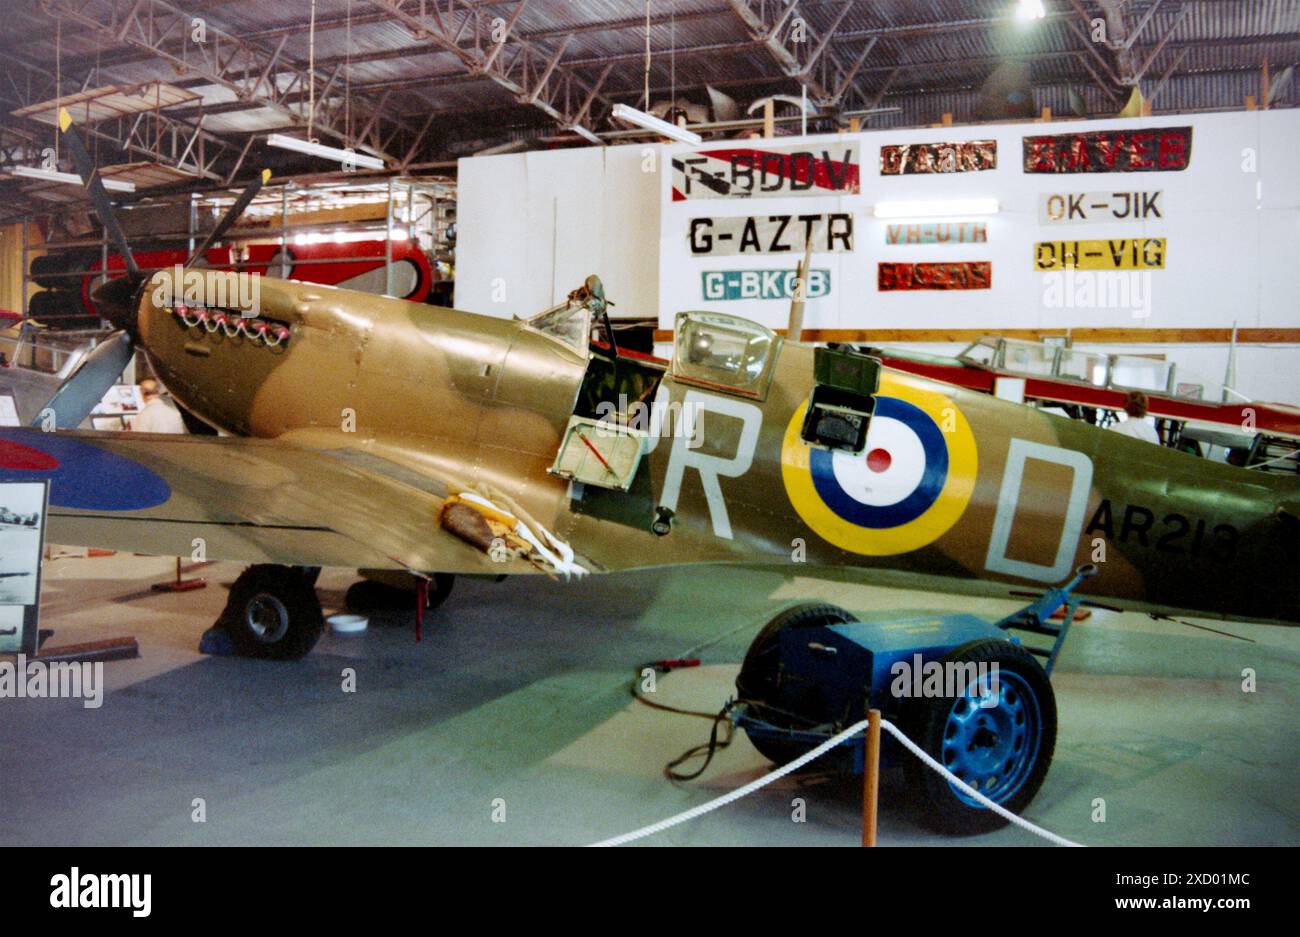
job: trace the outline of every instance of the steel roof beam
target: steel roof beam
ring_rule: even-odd
[[[413,4],[406,0],[369,0],[372,4],[388,12],[418,39],[425,40],[457,57],[469,75],[486,77],[511,93],[517,102],[540,110],[563,128],[589,134],[593,133],[590,98],[611,105],[596,89],[561,61],[570,37],[566,36],[557,52],[548,53],[530,41],[517,35],[514,27],[528,0],[521,0],[513,7],[509,19],[488,16],[480,7],[465,0],[447,0],[427,6],[423,1]],[[586,107],[580,107],[578,101],[586,101]]]
[[[338,122],[337,107],[331,109],[326,103],[330,79],[323,81],[282,54],[283,43],[273,49],[251,44],[207,21],[204,42],[186,42],[179,47],[170,37],[175,33],[189,37],[194,15],[162,0],[109,0],[107,16],[96,8],[92,13],[73,0],[42,0],[49,15],[77,24],[115,43],[131,45],[171,64],[182,74],[190,73],[230,90],[252,106],[269,108],[285,116],[293,125],[308,125],[355,148],[367,150],[387,159],[395,158],[375,144],[374,140],[348,133]],[[311,96],[310,89],[316,88],[317,112],[308,114],[299,101],[290,104],[289,96],[296,87]],[[366,108],[369,102],[354,102]]]
[[[229,142],[195,124],[179,120],[166,112],[150,110],[82,124],[80,129],[94,139],[110,143],[130,159],[147,159],[207,178],[217,178],[212,167],[217,160],[234,148]],[[9,112],[57,97],[54,75],[42,68],[13,56],[0,62],[0,104]],[[45,129],[53,145],[55,131],[54,126],[28,118],[27,125]],[[20,68],[27,78],[37,78],[37,83],[15,81],[14,72]],[[70,108],[76,121],[77,113],[75,105]]]

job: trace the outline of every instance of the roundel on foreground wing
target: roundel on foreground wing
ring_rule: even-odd
[[[919,549],[938,539],[955,524],[965,510],[973,491],[978,461],[974,436],[963,414],[948,397],[885,374],[880,385],[863,452],[855,453],[811,447],[802,440],[800,432],[807,403],[796,409],[788,425],[782,445],[782,475],[788,497],[800,518],[823,539],[846,551],[866,555],[891,555]]]
[[[49,507],[101,511],[125,511],[146,509],[164,503],[171,497],[171,489],[163,478],[139,463],[89,443],[61,435],[22,430],[0,430],[0,481],[27,481],[50,479]]]

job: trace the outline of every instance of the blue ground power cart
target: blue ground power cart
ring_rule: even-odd
[[[1081,567],[1067,584],[1050,590],[1013,614],[995,622],[969,614],[891,616],[882,621],[861,622],[842,609],[824,604],[804,604],[784,611],[765,626],[749,648],[736,683],[738,694],[728,713],[763,756],[784,764],[864,718],[869,707],[878,709],[953,774],[991,800],[1018,813],[1033,799],[1051,763],[1056,737],[1056,704],[1049,679],[1078,607],[1086,603],[1071,592],[1097,569],[1092,565]],[[1000,827],[1007,821],[965,794],[886,736],[881,749],[882,767],[901,763],[911,788],[919,794],[924,821],[943,833],[977,833]],[[858,738],[823,756],[843,771],[863,771],[864,742]],[[1041,636],[1023,645],[1020,634]],[[1063,621],[1050,617],[1064,607]]]

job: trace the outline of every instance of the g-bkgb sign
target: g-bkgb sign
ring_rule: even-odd
[[[728,271],[707,271],[702,273],[703,299],[716,301],[737,300],[785,300],[793,298],[797,285],[797,272],[793,270],[732,270]],[[830,292],[830,271],[826,269],[809,270],[803,296],[810,299],[825,296]]]

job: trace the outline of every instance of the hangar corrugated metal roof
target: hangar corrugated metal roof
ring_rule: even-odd
[[[577,112],[589,88],[608,67],[609,73],[584,122],[597,131],[611,127],[605,115],[613,101],[635,103],[643,96],[647,9],[643,0],[519,0],[440,0],[470,18],[452,50],[434,40],[433,6],[384,0],[316,0],[314,30],[309,4],[206,0],[193,5],[207,28],[244,44],[255,67],[277,57],[266,78],[234,70],[218,81],[210,73],[214,47],[198,47],[181,28],[138,27],[123,18],[133,9],[144,20],[164,0],[17,0],[6,9],[7,29],[0,39],[0,109],[5,113],[84,88],[162,81],[197,99],[173,110],[178,121],[216,136],[222,169],[232,169],[248,136],[279,129],[305,132],[306,84],[294,80],[314,63],[320,110],[314,125],[327,118],[354,137],[376,116],[381,129],[361,146],[385,145],[394,162],[421,163],[510,138],[555,136]],[[1130,0],[1117,6],[1125,31],[1138,31],[1129,56],[1088,40],[1091,19],[1106,17],[1100,0],[1049,3],[1046,17],[1029,23],[1015,18],[1013,0],[800,0],[777,34],[784,43],[800,19],[812,40],[784,45],[804,61],[831,24],[837,24],[827,48],[836,61],[847,66],[873,42],[840,107],[859,108],[875,100],[896,110],[869,118],[871,126],[931,124],[947,112],[957,121],[975,120],[983,85],[1004,61],[1024,62],[1034,105],[1068,113],[1072,90],[1092,117],[1112,112],[1136,76],[1157,112],[1239,108],[1249,93],[1262,98],[1261,67],[1267,61],[1273,77],[1300,60],[1300,0]],[[776,0],[654,0],[650,3],[651,99],[665,101],[674,93],[707,104],[706,85],[718,88],[745,105],[764,93],[800,94],[801,83],[746,25],[744,11],[771,27],[785,4]],[[511,69],[497,79],[476,73],[467,61],[488,53],[491,27],[516,19],[494,67]],[[529,95],[556,51],[554,114]],[[1300,81],[1279,87],[1273,106],[1296,106]],[[0,136],[8,123],[18,130],[23,118],[0,117]],[[253,146],[256,158],[276,159]]]

